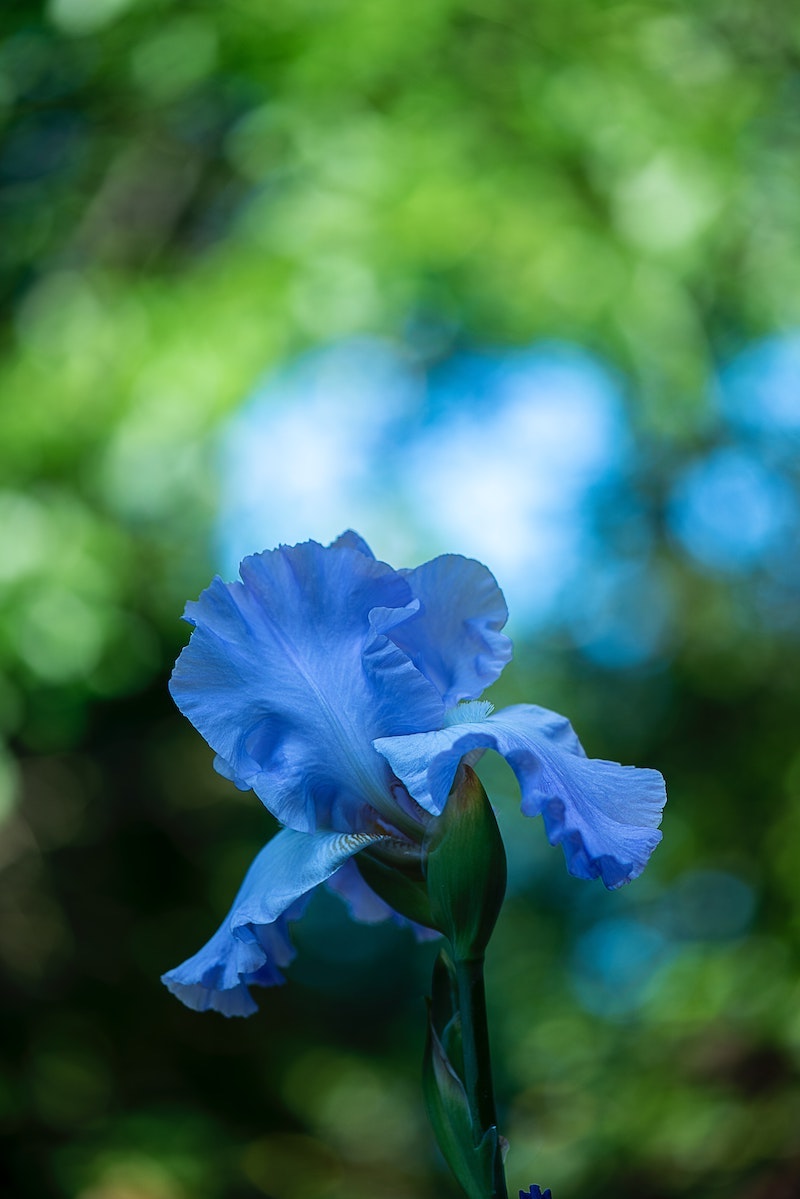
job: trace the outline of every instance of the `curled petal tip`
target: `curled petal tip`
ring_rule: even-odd
[[[480,710],[481,705],[467,704],[457,720],[434,732],[378,739],[374,743],[420,805],[433,814],[442,812],[460,760],[482,749],[494,749],[509,762],[520,784],[523,814],[531,816],[542,814],[550,842],[562,845],[570,873],[588,879],[600,877],[607,888],[614,889],[640,875],[661,835],[657,828],[666,797],[663,779],[657,771],[627,767],[597,759],[588,759],[568,721],[536,705],[516,705],[485,716]]]

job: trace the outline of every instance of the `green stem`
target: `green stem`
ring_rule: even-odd
[[[455,968],[462,1036],[465,1084],[476,1145],[480,1143],[487,1131],[497,1125],[497,1121],[491,1065],[483,970],[484,959],[481,957],[455,961]],[[499,1145],[494,1157],[491,1195],[486,1199],[509,1199]]]

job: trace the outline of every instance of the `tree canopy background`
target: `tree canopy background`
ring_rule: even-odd
[[[297,929],[298,958],[285,988],[263,994],[259,1016],[237,1023],[183,1011],[157,980],[213,932],[246,864],[274,827],[259,803],[213,775],[209,750],[169,703],[165,679],[185,636],[177,616],[219,567],[220,439],[245,399],[296,356],[364,334],[395,348],[433,406],[441,377],[479,412],[473,358],[569,345],[603,363],[624,402],[625,468],[585,495],[593,552],[538,626],[516,632],[516,662],[492,698],[534,701],[568,713],[591,754],[661,768],[669,784],[663,843],[641,881],[615,895],[568,877],[538,828],[518,823],[510,776],[489,764],[486,776],[512,845],[512,888],[489,959],[489,997],[510,1182],[551,1186],[557,1199],[788,1198],[800,1185],[798,956],[800,827],[799,685],[800,328],[800,24],[784,3],[556,0],[231,0],[223,5],[165,0],[58,0],[5,4],[0,19],[0,270],[4,324],[0,349],[0,678],[2,838],[0,956],[8,984],[0,1097],[10,1195],[64,1199],[423,1199],[454,1194],[422,1120],[418,1075],[430,953],[397,930],[354,926],[334,899],[321,898]],[[655,606],[659,627],[632,653],[618,648]],[[603,562],[634,564],[601,599]],[[464,495],[490,489],[477,471],[463,480]],[[418,560],[438,547],[412,529]],[[386,537],[409,518],[398,497]]]

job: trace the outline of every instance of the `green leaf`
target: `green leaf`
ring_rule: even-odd
[[[469,1199],[484,1199],[493,1194],[493,1177],[494,1161],[498,1146],[498,1136],[496,1127],[489,1128],[478,1145],[474,1143],[469,1105],[464,1085],[446,1052],[434,1026],[431,1009],[423,1072],[424,1094],[429,1117],[442,1153],[453,1174]]]
[[[431,1023],[441,1043],[447,1058],[454,1067],[459,1078],[464,1078],[464,1067],[461,1018],[458,1006],[458,988],[454,963],[446,949],[442,948],[434,964],[430,1013]]]

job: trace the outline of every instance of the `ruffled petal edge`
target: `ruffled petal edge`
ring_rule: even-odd
[[[433,814],[442,812],[461,758],[482,749],[493,749],[506,759],[520,782],[522,813],[532,816],[542,814],[549,842],[562,845],[570,873],[582,878],[601,878],[607,888],[614,889],[640,875],[662,835],[658,829],[666,800],[665,783],[659,772],[588,758],[568,721],[555,713],[532,705],[517,705],[493,714],[481,721],[457,723],[436,732],[376,740],[375,745],[420,805]]]
[[[281,971],[295,957],[288,935],[288,923],[299,918],[313,889],[334,874],[357,852],[383,838],[379,834],[304,833],[286,829],[277,834],[256,856],[225,920],[203,948],[179,966],[161,976],[165,986],[187,1006],[197,1011],[214,1010],[226,1016],[249,1016],[258,1008],[249,991],[251,985],[270,986],[283,982]]]

